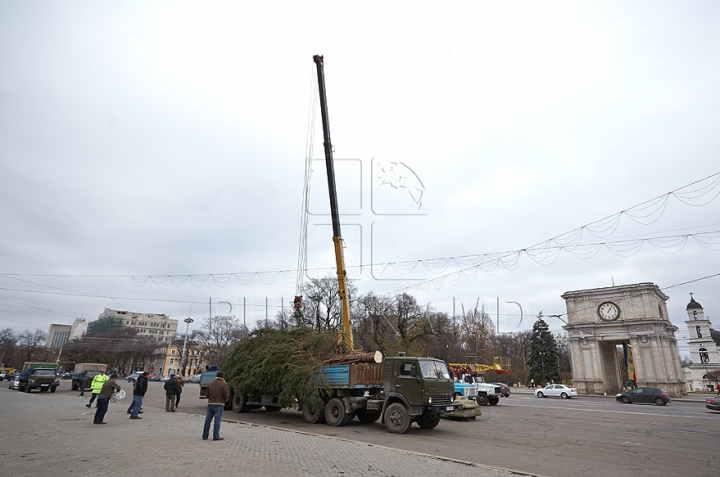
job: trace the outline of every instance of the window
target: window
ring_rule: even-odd
[[[445,364],[439,361],[431,360],[420,360],[420,365],[422,372],[423,377],[431,379],[450,379],[450,372]]]
[[[414,364],[410,363],[404,363],[402,364],[401,364],[399,376],[411,376],[416,373],[416,368]]]

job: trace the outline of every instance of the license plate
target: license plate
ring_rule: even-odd
[[[446,406],[446,411],[454,411],[454,407],[450,406],[448,406],[447,408]]]

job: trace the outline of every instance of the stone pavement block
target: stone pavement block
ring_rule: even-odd
[[[105,419],[107,425],[93,425],[94,410],[84,407],[85,401],[69,396],[46,393],[27,394],[1,388],[2,416],[0,423],[0,465],[2,475],[24,476],[46,474],[57,475],[104,476],[113,475],[195,477],[199,475],[310,477],[351,476],[383,477],[459,476],[501,477],[519,474],[507,471],[334,438],[234,422],[222,422],[221,430],[224,441],[201,440],[204,417],[180,412],[166,413],[160,409],[146,408],[141,420],[129,420],[126,411],[129,401],[111,403]]]

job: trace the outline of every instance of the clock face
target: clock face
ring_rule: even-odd
[[[617,319],[620,315],[620,310],[618,306],[614,303],[609,301],[600,304],[597,310],[598,316],[604,321],[613,321]]]

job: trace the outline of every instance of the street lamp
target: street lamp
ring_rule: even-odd
[[[189,325],[195,321],[189,317],[183,320],[187,325],[186,330],[186,334],[184,340],[183,348],[181,356],[181,364],[182,362],[181,370],[182,376],[185,377],[185,368],[187,360],[186,350],[189,331]]]

